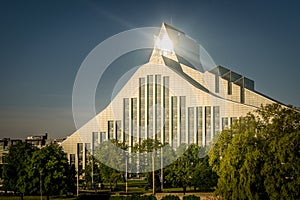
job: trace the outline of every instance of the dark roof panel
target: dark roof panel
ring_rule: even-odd
[[[166,29],[170,29],[178,32],[182,34],[186,34],[184,32],[168,24],[164,22],[164,24],[166,28]]]

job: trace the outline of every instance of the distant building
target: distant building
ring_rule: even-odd
[[[40,148],[46,145],[47,137],[48,139],[48,135],[46,132],[45,135],[44,135],[28,136],[25,140],[26,143],[32,144],[32,145],[37,147]]]
[[[24,141],[27,143],[32,144],[32,145],[37,147],[40,148],[44,147],[47,143],[48,134],[46,133],[43,135],[29,136],[25,139],[24,140],[20,139],[16,139],[6,138],[0,139],[0,165],[4,164],[5,162],[4,160],[6,155],[8,154],[9,150],[10,147],[17,144],[18,143]],[[60,139],[59,141],[61,142]]]
[[[148,63],[140,66],[107,107],[60,144],[68,155],[69,161],[75,165],[77,169],[85,168],[88,153],[92,152],[96,146],[109,139],[115,139],[126,142],[129,147],[148,138],[156,139],[163,143],[169,143],[174,149],[182,143],[189,144],[193,143],[203,146],[208,145],[219,132],[231,126],[234,121],[250,112],[255,110],[262,105],[278,102],[255,90],[254,81],[229,69],[219,66],[207,71],[198,70],[199,66],[194,65],[188,60],[197,60],[200,66],[200,49],[198,44],[188,38],[185,33],[167,24],[163,23],[155,42],[155,46]],[[186,59],[181,55],[187,55]]]
[[[13,145],[17,144],[18,143],[23,141],[21,139],[17,139],[3,138],[4,139],[0,139],[0,165],[1,165],[6,162],[4,160],[5,157],[8,153],[9,148]]]
[[[67,138],[56,138],[54,139],[47,139],[46,141],[46,145],[54,144],[55,145],[61,145],[61,143]]]

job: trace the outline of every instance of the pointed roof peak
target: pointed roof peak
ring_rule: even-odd
[[[176,55],[175,57],[174,45],[172,40],[169,35],[168,31],[166,28],[166,24],[167,23],[163,22],[160,30],[157,36],[154,36],[154,38],[155,42],[153,51],[151,56],[150,61],[155,62],[161,64],[163,63],[163,59],[162,61],[161,56],[165,56],[171,58],[175,60],[177,60]]]

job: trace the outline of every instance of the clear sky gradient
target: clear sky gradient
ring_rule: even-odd
[[[72,90],[76,74],[82,62],[89,52],[102,41],[109,37],[122,31],[139,27],[160,26],[163,21],[171,23],[199,42],[210,53],[216,64],[224,66],[254,80],[256,90],[281,102],[299,107],[300,103],[299,78],[300,70],[299,62],[300,54],[300,4],[296,1],[249,1],[218,1],[214,0],[184,1],[108,1],[81,0],[26,1],[0,0],[0,7],[0,137],[23,138],[29,135],[36,135],[48,132],[51,138],[68,136],[75,130],[72,114]],[[112,77],[116,76],[113,69],[106,77]]]

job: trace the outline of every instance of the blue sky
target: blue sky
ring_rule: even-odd
[[[219,1],[215,0],[185,1],[109,1],[81,0],[25,1],[4,0],[0,2],[0,107],[0,137],[22,138],[28,135],[48,132],[51,137],[63,137],[69,135],[75,130],[72,115],[72,90],[76,74],[82,62],[89,52],[102,41],[109,37],[122,31],[139,27],[160,26],[163,20],[177,27],[196,40],[208,51],[216,63],[244,75],[254,80],[256,90],[286,104],[290,104],[300,107],[300,96],[298,80],[300,72],[299,60],[300,46],[300,4],[296,1]],[[108,75],[112,77],[117,76],[113,70]]]

